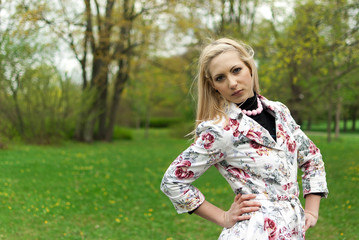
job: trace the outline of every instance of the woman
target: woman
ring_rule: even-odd
[[[230,39],[223,38],[213,42],[203,49],[199,61],[197,118],[195,142],[174,160],[164,175],[160,189],[170,198],[178,213],[194,213],[225,228],[218,239],[271,239],[304,239],[306,230],[317,223],[320,199],[328,194],[323,161],[319,150],[301,130],[295,122],[286,106],[281,103],[270,101],[260,95],[257,71],[253,58],[254,52],[250,47]],[[191,184],[198,178],[213,164],[228,182],[236,195],[230,209],[225,211],[208,202],[200,191]],[[299,194],[297,179],[297,167],[302,169],[304,173],[302,177],[303,193],[306,201],[304,211],[298,198]]]

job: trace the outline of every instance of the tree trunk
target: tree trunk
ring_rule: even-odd
[[[289,99],[289,103],[291,107],[291,114],[292,116],[296,121],[299,125],[302,125],[302,120],[303,120],[299,111],[299,107],[302,101],[301,97],[300,99],[301,91],[301,90],[297,83],[296,85],[294,80],[297,75],[297,63],[293,61],[290,65],[291,71],[289,75],[291,92],[291,98]]]
[[[83,122],[85,118],[83,114],[82,113],[79,115],[79,119],[77,121],[74,137],[75,140],[80,141],[84,141],[84,137],[83,139],[84,133],[84,126]]]
[[[88,143],[93,142],[94,138],[94,134],[95,124],[96,121],[95,118],[91,118],[91,116],[84,124],[83,141],[84,141]]]
[[[18,124],[13,124],[16,126],[17,130],[22,137],[24,136],[25,129],[24,127],[24,123],[21,110],[19,104],[17,94],[17,88],[13,87],[11,83],[9,83],[9,86],[11,90],[13,99],[15,106],[15,110],[17,118]],[[18,72],[15,77],[15,80],[18,86],[20,86],[20,76]]]
[[[133,17],[129,9],[132,8],[128,5],[129,1],[123,1],[123,18],[127,21],[120,29],[119,35],[119,39],[124,39],[118,46],[116,53],[120,56],[118,62],[118,71],[115,82],[114,91],[111,104],[111,108],[110,108],[108,125],[106,131],[106,136],[105,141],[112,141],[113,135],[113,131],[116,120],[116,115],[118,107],[120,102],[120,98],[126,83],[129,78],[130,67],[130,63],[132,52],[132,48],[131,37],[130,32],[132,28],[132,22],[131,18]],[[127,46],[124,44],[127,43]]]
[[[91,87],[91,91],[94,91],[94,100],[92,105],[90,108],[90,113],[85,122],[86,123],[84,137],[85,141],[92,141],[93,139],[102,140],[104,139],[104,132],[106,120],[107,107],[106,104],[107,97],[108,71],[108,63],[102,60],[101,53],[95,53],[92,69]],[[99,124],[96,130],[96,124]]]
[[[357,107],[354,107],[352,114],[352,132],[355,132],[356,130],[356,117]]]
[[[112,98],[110,111],[109,114],[109,118],[108,125],[106,131],[106,135],[105,140],[109,142],[112,141],[113,135],[113,131],[116,120],[117,113],[118,107],[120,103],[120,98],[122,93],[125,86],[125,82],[129,79],[128,72],[129,71],[127,67],[125,69],[124,65],[125,60],[120,60],[119,63],[119,71],[117,75],[114,89],[114,93]]]
[[[12,95],[14,100],[15,108],[16,113],[18,122],[17,129],[18,130],[20,135],[23,137],[25,133],[24,128],[24,122],[23,120],[21,111],[19,105],[17,97],[17,93],[15,90]]]
[[[106,76],[103,83],[104,84],[101,90],[99,99],[98,100],[99,113],[98,120],[98,128],[97,139],[100,140],[106,140],[106,129],[107,109],[107,77],[108,79],[107,74]]]
[[[340,130],[340,119],[342,104],[342,99],[340,96],[337,102],[337,104],[335,116],[335,138],[337,139],[339,138]]]
[[[149,135],[150,121],[150,106],[147,106],[146,112],[145,123],[145,129],[144,138],[147,139],[148,139]]]
[[[331,130],[332,114],[332,105],[333,104],[329,103],[328,113],[327,120],[327,141],[330,142],[331,142]]]
[[[343,132],[347,132],[347,119],[344,115],[343,120]]]
[[[307,127],[307,131],[311,131],[312,119],[311,117],[308,118]]]

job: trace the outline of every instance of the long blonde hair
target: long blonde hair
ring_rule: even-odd
[[[213,41],[204,48],[199,58],[199,64],[198,62],[199,69],[197,78],[198,90],[197,112],[196,117],[196,128],[202,121],[217,119],[215,118],[227,117],[223,109],[228,103],[221,95],[216,92],[212,85],[212,81],[209,69],[209,65],[214,58],[224,52],[234,50],[238,52],[241,60],[243,61],[250,70],[254,84],[253,85],[253,89],[258,95],[260,91],[259,86],[257,69],[253,58],[254,54],[253,48],[241,42],[226,38],[222,38],[217,40]]]

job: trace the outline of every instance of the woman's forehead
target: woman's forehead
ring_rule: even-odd
[[[213,75],[218,73],[216,72],[226,71],[230,70],[233,66],[240,65],[244,64],[244,63],[241,58],[239,52],[235,50],[231,50],[233,51],[225,51],[213,58],[209,64],[209,68],[208,69],[210,74]]]

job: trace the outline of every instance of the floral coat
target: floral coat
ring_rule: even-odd
[[[161,185],[161,189],[171,200],[178,213],[184,213],[194,210],[202,204],[205,197],[192,183],[204,173],[210,166],[214,165],[220,173],[229,183],[235,194],[257,194],[255,201],[260,202],[262,206],[258,211],[251,213],[252,219],[238,222],[232,228],[224,228],[219,239],[273,240],[278,239],[305,239],[303,229],[305,220],[304,212],[299,200],[299,190],[297,180],[297,172],[298,166],[303,171],[302,182],[304,196],[310,193],[322,193],[325,198],[328,193],[325,174],[324,164],[319,150],[303,132],[295,122],[286,106],[281,103],[270,101],[260,95],[260,102],[275,116],[276,130],[276,142],[271,136],[268,131],[252,119],[242,113],[236,105],[231,103],[225,108],[229,121],[225,119],[218,121],[207,121],[200,123],[196,131],[198,137],[196,141],[174,160],[164,175]]]

